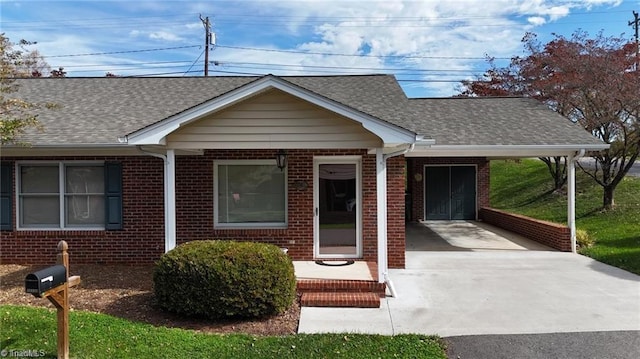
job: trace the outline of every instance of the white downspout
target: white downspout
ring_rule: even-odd
[[[568,176],[567,180],[568,184],[568,211],[567,220],[570,230],[571,250],[573,254],[577,252],[576,238],[575,209],[575,194],[576,190],[575,185],[575,164],[585,153],[585,149],[581,149],[575,156],[573,154],[569,156],[567,160],[568,164]]]
[[[168,191],[167,196],[167,221],[165,225],[167,228],[167,236],[165,242],[165,251],[167,252],[176,247],[176,210],[175,187],[175,149],[167,149],[166,182],[166,186]]]
[[[169,175],[169,161],[167,155],[157,153],[144,150],[141,146],[137,146],[138,150],[146,154],[163,160],[164,208],[165,245],[165,253],[174,248],[175,248],[175,194],[175,186],[171,187],[173,196],[173,200],[169,199],[170,186]],[[173,217],[173,225],[170,225],[170,213]],[[170,205],[172,201],[174,205],[173,210],[170,210]],[[166,154],[170,154],[168,150]],[[174,155],[172,159],[176,159]],[[175,183],[175,181],[171,181],[171,183]],[[174,175],[173,179],[175,179]]]
[[[413,143],[411,146],[403,150],[388,154],[383,154],[383,148],[376,148],[376,169],[377,199],[378,219],[377,223],[378,233],[378,282],[386,284],[392,297],[397,298],[397,293],[388,273],[388,254],[387,231],[387,178],[386,159],[405,154],[414,148]]]

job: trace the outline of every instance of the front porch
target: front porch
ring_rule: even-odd
[[[297,282],[297,289],[301,297],[301,305],[308,307],[347,307],[380,308],[380,299],[386,297],[386,284],[378,282],[378,265],[374,262],[343,260],[337,261],[293,261]]]

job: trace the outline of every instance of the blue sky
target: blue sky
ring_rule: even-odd
[[[165,76],[202,76],[204,65],[204,27],[198,16],[210,17],[216,44],[209,53],[209,75],[243,75],[247,74],[312,75],[386,73],[395,74],[409,97],[439,97],[454,95],[460,80],[473,78],[487,68],[485,55],[506,59],[522,53],[521,39],[527,31],[536,33],[542,42],[552,40],[552,32],[568,36],[577,29],[583,29],[594,35],[601,30],[608,36],[622,36],[631,39],[634,30],[627,23],[633,19],[632,10],[640,11],[640,0],[527,0],[471,0],[299,1],[147,1],[141,0],[113,1],[14,1],[0,0],[0,31],[13,41],[24,39],[38,42],[34,46],[53,68],[64,67],[69,76],[103,76],[108,72],[124,76],[144,75]]]

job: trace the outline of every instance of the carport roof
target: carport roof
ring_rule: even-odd
[[[420,138],[435,139],[437,146],[567,146],[573,148],[593,148],[604,144],[580,127],[532,99],[514,98],[476,98],[408,99],[392,75],[319,76],[278,76],[268,75],[289,83],[330,102],[346,106],[357,112],[413,132]],[[40,111],[39,118],[45,132],[29,133],[22,139],[34,146],[127,146],[118,139],[152,125],[245,86],[264,77],[223,77],[90,78],[42,78],[17,80],[19,88],[18,96],[28,101],[57,103],[60,109]]]
[[[397,123],[406,128],[435,138],[438,145],[481,145],[485,146],[500,145],[536,145],[540,146],[551,145],[602,145],[602,142],[587,132],[578,124],[573,122],[553,111],[543,104],[531,98],[513,97],[456,97],[454,98],[442,98],[408,99],[410,105],[405,111],[405,116]]]

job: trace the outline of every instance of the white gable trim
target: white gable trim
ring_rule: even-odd
[[[127,135],[128,145],[160,145],[164,144],[166,136],[181,127],[212,113],[223,109],[270,89],[277,89],[333,112],[358,122],[362,124],[364,128],[382,139],[384,143],[402,144],[401,143],[411,144],[415,142],[416,134],[410,131],[361,112],[350,107],[325,98],[319,95],[271,75],[264,77],[204,103],[180,113],[167,118],[157,123]]]

